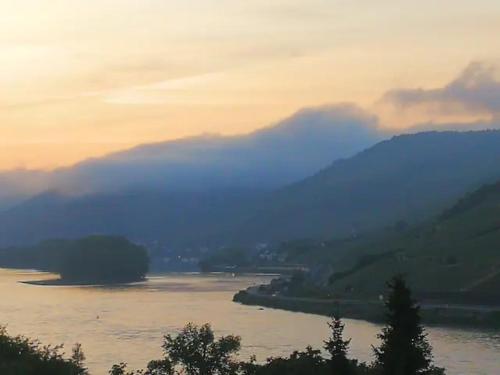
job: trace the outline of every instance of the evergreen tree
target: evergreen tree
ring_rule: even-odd
[[[325,343],[324,347],[331,356],[330,360],[331,374],[346,375],[351,374],[351,364],[347,358],[347,354],[350,342],[350,340],[344,340],[343,337],[344,325],[339,317],[333,317],[331,322],[328,324],[332,333],[330,338]]]
[[[84,363],[86,358],[83,351],[82,346],[80,343],[76,343],[73,348],[72,351],[71,362],[75,365],[76,369],[75,371],[75,375],[87,375],[88,373],[87,369],[85,368]]]
[[[386,319],[386,326],[378,336],[382,342],[379,348],[374,349],[376,359],[375,366],[384,375],[415,375],[444,373],[439,369],[432,366],[432,350],[421,322],[419,307],[412,298],[411,292],[402,276],[397,275],[388,283],[389,295],[386,305],[387,310]]]

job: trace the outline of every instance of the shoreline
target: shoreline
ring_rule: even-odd
[[[349,300],[337,299],[333,300],[266,295],[258,292],[251,287],[245,290],[241,290],[233,296],[233,302],[254,306],[259,306],[295,312],[307,313],[331,317],[334,313],[344,318],[365,320],[374,323],[382,323],[384,319],[384,305],[381,301]],[[476,306],[472,305],[430,304],[420,304],[423,323],[430,326],[500,329],[500,307]]]
[[[118,281],[94,281],[70,280],[66,280],[58,278],[58,279],[35,280],[19,281],[17,282],[24,284],[39,286],[107,286],[128,285],[144,281],[145,279],[136,280],[132,280],[124,281],[126,280]]]

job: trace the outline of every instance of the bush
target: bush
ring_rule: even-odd
[[[85,358],[79,344],[74,346],[72,359],[64,359],[61,351],[63,346],[42,346],[38,340],[31,340],[22,336],[10,337],[4,327],[0,327],[0,374],[5,375],[88,375],[87,371],[83,366],[83,362]]]

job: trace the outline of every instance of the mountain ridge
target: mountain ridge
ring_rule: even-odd
[[[500,130],[471,132],[428,132],[395,136],[361,152],[351,158],[336,161],[313,176],[281,189],[270,198],[262,214],[256,215],[246,227],[255,228],[253,234],[274,232],[272,222],[285,227],[283,235],[275,236],[275,240],[284,240],[286,232],[293,233],[298,237],[328,237],[330,233],[350,234],[357,231],[372,230],[400,220],[414,221],[437,213],[465,193],[500,177]],[[380,218],[380,225],[374,224],[374,214]],[[327,223],[335,212],[332,220],[337,226]],[[242,229],[243,236],[247,230]]]
[[[482,131],[478,132],[431,132],[393,137],[347,159],[338,160],[318,173],[297,183],[270,192],[265,190],[219,189],[204,192],[149,190],[123,191],[119,193],[91,194],[78,197],[60,197],[48,195],[44,199],[28,202],[0,215],[0,247],[21,241],[35,242],[47,238],[96,234],[123,235],[133,239],[162,240],[173,246],[224,246],[233,243],[250,243],[275,242],[299,238],[322,238],[341,237],[374,230],[403,220],[412,223],[432,216],[467,192],[481,185],[500,178],[500,131]]]
[[[206,191],[214,189],[257,188],[275,189],[308,176],[337,158],[350,156],[382,139],[382,133],[378,128],[376,120],[354,106],[344,105],[303,110],[273,125],[244,135],[228,136],[200,135],[176,140],[136,146],[127,150],[112,153],[104,157],[85,160],[70,167],[60,168],[50,172],[21,170],[0,174],[0,206],[7,207],[47,190],[55,190],[74,195],[140,189],[159,189],[173,191]]]

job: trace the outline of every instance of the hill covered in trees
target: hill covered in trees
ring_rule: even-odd
[[[112,283],[137,281],[142,280],[148,270],[149,260],[147,251],[143,248],[134,244],[123,238],[103,236],[94,236],[75,240],[48,240],[32,247],[4,249],[0,251],[0,266],[8,268],[25,268],[42,270],[60,274],[62,283]]]
[[[383,277],[389,273],[398,271],[406,275],[409,283],[415,291],[425,297],[450,298],[473,303],[479,296],[484,300],[498,300],[500,287],[500,181],[494,184],[486,185],[467,195],[441,214],[434,220],[396,236],[390,236],[363,246],[353,249],[335,263],[336,270],[331,277],[331,288],[338,293],[345,293],[376,296],[384,289]]]
[[[350,317],[379,321],[381,317],[380,296],[384,294],[386,275],[396,273],[403,274],[419,299],[424,305],[424,318],[429,322],[444,324],[499,326],[500,272],[500,181],[482,187],[466,195],[434,218],[416,226],[408,226],[403,223],[363,236],[328,241],[314,240],[290,241],[245,258],[247,264],[263,267],[294,265],[295,271],[291,277],[283,277],[273,280],[270,284],[249,288],[236,294],[233,300],[246,304],[257,305],[323,314],[328,314],[333,309],[338,309]],[[221,258],[213,257],[207,261],[219,262],[219,269]],[[230,259],[230,264],[239,265],[226,255],[222,260]],[[242,252],[233,252],[234,257]]]
[[[436,215],[468,192],[500,179],[500,131],[482,131],[478,132],[429,132],[398,136],[382,142],[348,159],[338,161],[311,177],[274,193],[256,209],[255,215],[240,227],[235,238],[257,238],[264,241],[278,241],[299,238],[331,238],[373,231],[398,222],[417,223]]]
[[[476,132],[431,132],[400,136],[382,142],[350,158],[337,161],[318,173],[300,182],[274,191],[233,189],[204,192],[173,192],[146,189],[75,197],[53,193],[45,194],[0,214],[0,246],[26,245],[48,238],[73,238],[98,233],[123,236],[140,241],[161,241],[177,248],[199,246],[217,247],[234,244],[270,243],[303,238],[339,238],[371,232],[402,221],[411,224],[423,221],[439,213],[467,192],[500,178],[500,131],[480,131]]]

